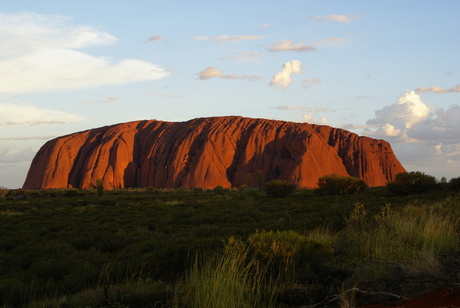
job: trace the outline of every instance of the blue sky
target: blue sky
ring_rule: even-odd
[[[407,170],[423,172],[447,179],[460,176],[460,40],[458,36],[460,1],[427,1],[208,1],[0,1],[0,167],[0,185],[12,188],[21,187],[34,154],[49,139],[74,132],[117,123],[145,119],[183,121],[198,117],[233,115],[322,124],[343,128],[359,134],[387,140]]]

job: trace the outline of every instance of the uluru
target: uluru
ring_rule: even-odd
[[[319,177],[334,173],[340,175],[363,178],[369,186],[382,186],[393,179],[397,173],[406,171],[393,152],[388,142],[363,136],[330,126],[233,116],[200,118],[182,122],[171,122],[152,120],[135,121],[92,129],[56,138],[43,145],[34,158],[23,186],[24,189],[65,188],[94,188],[98,179],[103,179],[104,189],[119,189],[132,187],[191,188],[195,187],[210,188],[220,185],[224,187],[236,187],[244,184],[255,187],[260,180],[266,182],[277,178],[293,182],[300,188],[315,188]]]

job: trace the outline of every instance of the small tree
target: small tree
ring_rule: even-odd
[[[460,177],[456,177],[458,178],[452,178],[449,182],[449,189],[456,191],[460,191]]]
[[[283,180],[278,179],[280,180],[274,180],[269,182],[264,185],[264,190],[266,194],[272,197],[277,198],[284,198],[288,196],[293,193],[296,189],[296,185],[290,182]]]
[[[318,187],[314,192],[321,195],[348,194],[359,193],[364,191],[369,187],[364,180],[360,178],[349,176],[342,176],[335,174],[331,174],[319,178],[317,183]]]
[[[100,196],[102,196],[104,192],[104,188],[103,184],[104,184],[102,179],[97,179],[96,182],[97,195]]]
[[[213,190],[215,194],[220,195],[224,195],[226,193],[226,189],[221,186],[222,185],[217,185]]]
[[[392,192],[400,195],[419,194],[426,193],[433,189],[437,187],[437,182],[435,177],[424,173],[419,171],[415,171],[411,172],[404,172],[398,173],[393,181],[387,183],[387,188]]]

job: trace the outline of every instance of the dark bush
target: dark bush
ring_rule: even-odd
[[[222,185],[217,185],[213,190],[215,194],[220,195],[224,195],[226,193],[226,189],[221,186]]]
[[[203,193],[203,191],[204,191],[202,187],[193,187],[192,192],[195,193]]]
[[[80,192],[74,189],[69,189],[64,192],[64,196],[67,197],[78,197],[82,195]]]
[[[456,191],[460,191],[460,177],[456,177],[458,178],[452,178],[449,182],[449,189],[452,190]]]
[[[274,180],[265,184],[264,189],[265,193],[270,196],[276,198],[284,198],[288,196],[293,193],[296,189],[296,185],[291,182],[290,182],[283,180]]]
[[[319,178],[317,183],[318,187],[315,191],[316,194],[323,195],[329,195],[350,194],[359,193],[364,191],[369,187],[364,180],[360,178],[348,176],[342,176],[335,174],[331,174]]]
[[[104,183],[102,179],[97,179],[96,183],[97,193],[98,196],[102,196],[104,192]]]
[[[437,187],[437,182],[435,177],[424,173],[419,171],[414,171],[412,172],[404,172],[398,173],[393,181],[387,183],[386,185],[390,192],[400,195],[420,194],[427,193]]]

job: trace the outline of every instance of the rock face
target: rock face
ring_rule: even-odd
[[[319,177],[333,173],[346,176],[350,175],[364,179],[369,186],[383,186],[398,173],[405,171],[386,141],[362,137],[348,131],[321,125],[229,116],[230,117],[197,118],[186,122],[138,121],[93,129],[57,138],[46,143],[35,156],[23,187],[25,189],[56,188],[87,188],[94,187],[97,179],[103,179],[105,189],[133,187],[190,188],[197,187],[212,188],[218,185],[228,187],[246,184],[252,186],[275,179],[284,179],[295,183],[301,188],[314,188]]]

